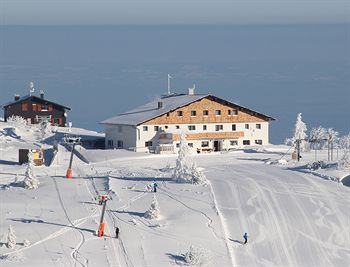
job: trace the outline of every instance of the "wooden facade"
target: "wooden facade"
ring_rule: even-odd
[[[182,124],[198,124],[221,123],[256,123],[269,121],[269,119],[264,116],[257,113],[229,103],[229,102],[218,100],[213,97],[206,97],[208,98],[203,98],[186,106],[181,107],[177,109],[145,122],[142,124],[153,125]]]

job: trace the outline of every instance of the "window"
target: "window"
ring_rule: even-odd
[[[117,148],[123,148],[123,141],[121,140],[117,140]]]
[[[216,116],[220,116],[221,114],[221,110],[215,110],[215,114]]]
[[[216,131],[220,131],[223,130],[223,125],[216,125],[215,128]]]
[[[175,126],[176,129],[180,129],[180,126],[178,125]]]
[[[243,140],[243,145],[250,145],[250,140]]]
[[[232,124],[232,131],[236,131],[236,124]]]
[[[183,116],[183,111],[177,111],[177,116]]]
[[[202,141],[201,143],[201,147],[209,147],[209,141]]]
[[[260,145],[262,145],[262,140],[255,140],[255,144]]]
[[[48,111],[48,105],[46,104],[42,104],[41,107],[41,111]]]
[[[191,116],[196,116],[196,111],[194,110],[191,111]]]
[[[206,131],[207,129],[207,125],[203,125],[203,131]]]
[[[21,108],[21,110],[25,112],[26,111],[28,111],[28,104],[26,103],[22,103]]]
[[[232,111],[232,110],[229,109],[228,112],[229,117],[230,116]]]
[[[256,124],[256,129],[261,129],[261,124]]]
[[[208,110],[203,110],[203,116],[208,116],[209,113]]]
[[[37,110],[37,105],[36,104],[32,104],[32,109],[35,113]]]
[[[143,126],[143,131],[148,131],[148,126]]]
[[[170,115],[169,111],[168,113],[167,111],[166,116],[169,117]]]
[[[237,146],[238,145],[238,141],[236,140],[230,140],[230,145],[233,146]]]
[[[154,126],[154,131],[159,131],[159,126]]]
[[[249,129],[249,124],[245,124],[245,129]]]
[[[193,147],[193,143],[188,143],[189,148],[190,147]]]
[[[194,131],[196,129],[195,125],[189,125],[188,128],[190,131]]]
[[[168,126],[166,125],[163,127],[166,129],[168,129]]]
[[[114,147],[113,140],[108,140],[107,144],[108,148],[113,148]]]
[[[233,116],[237,116],[238,114],[238,110],[232,110],[232,112],[231,112]]]
[[[151,147],[152,145],[152,141],[146,141],[145,143],[145,147]]]
[[[179,148],[180,144],[181,143],[176,143],[176,148]]]

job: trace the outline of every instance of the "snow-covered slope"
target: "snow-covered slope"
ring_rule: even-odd
[[[74,157],[73,179],[65,179],[70,154],[62,146],[52,167],[34,167],[34,172],[40,180],[39,189],[27,190],[14,183],[16,173],[21,180],[26,168],[16,164],[18,145],[38,141],[29,137],[17,139],[7,135],[1,137],[0,164],[1,203],[0,216],[0,266],[164,266],[185,265],[185,255],[193,244],[198,256],[198,265],[205,266],[348,266],[350,261],[350,189],[335,181],[324,179],[327,175],[315,175],[302,169],[299,164],[265,164],[281,158],[284,148],[274,146],[258,153],[247,153],[240,151],[224,154],[193,155],[194,162],[203,169],[209,183],[202,185],[180,184],[174,183],[171,178],[177,155],[169,156],[138,154],[132,152],[114,153],[99,151],[98,158],[93,150],[85,150],[83,155],[95,163],[87,164]],[[111,199],[107,201],[106,224],[106,233],[104,237],[96,237],[95,232],[98,228],[102,208],[95,199],[96,195],[108,193]],[[154,193],[157,198],[160,210],[160,218],[151,220],[144,217],[144,212],[150,208]],[[15,249],[6,248],[8,226],[13,225],[17,244]],[[147,190],[147,186],[155,182],[159,185],[156,193]],[[121,228],[119,240],[114,237],[114,226]],[[248,244],[242,245],[244,232],[248,233]]]

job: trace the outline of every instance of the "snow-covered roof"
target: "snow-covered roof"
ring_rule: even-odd
[[[71,110],[71,108],[65,106],[43,98],[33,95],[26,95],[21,97],[17,100],[14,100],[0,106],[3,108],[4,108],[15,103],[21,102],[26,100],[32,98],[50,103],[64,108],[68,110]]]
[[[111,124],[116,125],[120,124],[125,125],[139,125],[147,121],[160,116],[166,113],[187,105],[207,97],[210,97],[220,101],[223,101],[229,104],[234,105],[250,112],[254,112],[257,116],[258,115],[262,116],[268,120],[274,120],[273,118],[251,110],[238,105],[216,97],[211,95],[206,94],[200,95],[175,94],[173,95],[167,96],[160,98],[154,100],[143,105],[114,117],[104,120],[99,123],[104,124]],[[162,107],[158,109],[158,102],[162,102]]]
[[[104,124],[113,124],[134,125],[138,125],[153,118],[157,117],[178,108],[199,100],[208,96],[209,95],[194,95],[177,94],[168,96],[156,99],[143,105],[131,110],[114,117],[105,120],[99,123]],[[162,102],[162,107],[158,109],[158,102]]]

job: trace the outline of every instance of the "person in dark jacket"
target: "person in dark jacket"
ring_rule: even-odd
[[[119,234],[119,229],[120,228],[116,227],[115,232],[116,237],[118,240]]]
[[[243,236],[244,240],[245,240],[244,243],[245,245],[247,242],[248,236],[246,232],[245,232]]]

